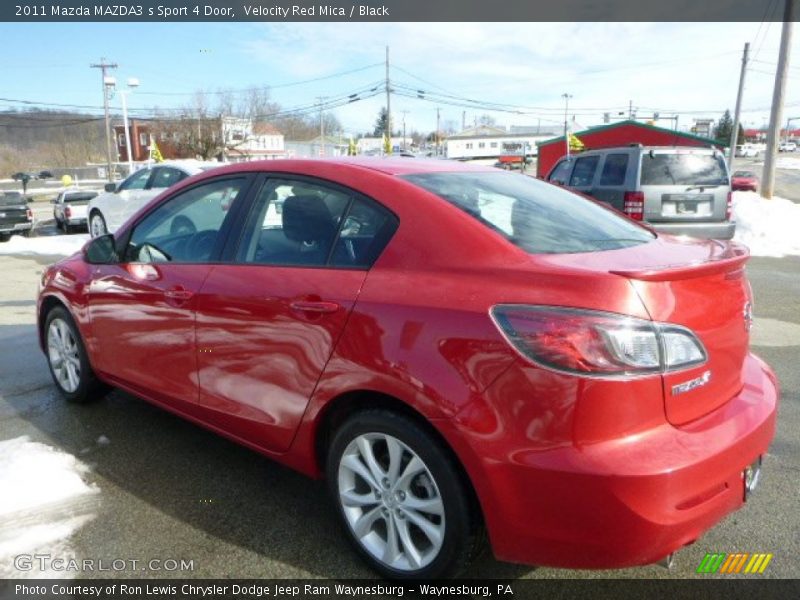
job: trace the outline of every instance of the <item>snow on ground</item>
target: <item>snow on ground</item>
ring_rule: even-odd
[[[14,235],[6,242],[0,242],[0,255],[31,256],[37,255],[44,256],[69,256],[80,250],[90,238],[89,234],[80,234],[78,235],[64,235],[26,238],[20,235]]]
[[[0,578],[69,577],[69,572],[41,569],[37,561],[33,561],[28,570],[25,558],[22,563],[15,557],[44,553],[56,558],[70,559],[76,557],[69,540],[71,535],[95,516],[93,511],[99,490],[82,479],[89,469],[73,456],[41,443],[33,442],[26,436],[0,442],[0,546]]]
[[[781,169],[800,169],[800,157],[791,156],[787,156],[778,156],[776,163],[776,168]],[[763,164],[763,161],[760,163]]]
[[[753,256],[764,256],[781,257],[787,255],[800,255],[800,205],[783,198],[775,197],[770,200],[763,199],[758,193],[736,191],[733,195],[733,204],[737,225],[734,239],[748,246]]]

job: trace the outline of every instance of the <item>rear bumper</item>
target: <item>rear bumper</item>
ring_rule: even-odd
[[[472,448],[480,458],[479,487],[479,494],[495,556],[504,561],[575,568],[613,568],[650,564],[692,542],[744,503],[743,470],[766,452],[774,435],[779,389],[774,374],[761,360],[750,354],[745,365],[745,384],[740,394],[715,411],[687,425],[675,427],[666,423],[630,437],[581,446],[569,446],[551,450],[521,449],[508,453],[505,461],[482,456],[479,448]]]
[[[690,223],[684,222],[666,223],[662,222],[658,223],[648,222],[657,232],[673,235],[684,235],[698,238],[709,239],[732,239],[734,235],[736,226],[735,221],[724,221],[722,222],[706,222]]]
[[[10,233],[31,230],[33,226],[33,222],[26,222],[24,223],[10,224],[4,223],[0,223],[0,233]]]

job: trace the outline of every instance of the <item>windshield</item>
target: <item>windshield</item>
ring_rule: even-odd
[[[724,161],[722,155],[685,153],[654,154],[646,153],[642,156],[641,179],[641,185],[724,185],[728,183]]]
[[[408,175],[404,178],[437,195],[466,212],[525,251],[536,254],[549,253],[575,253],[617,249],[646,243],[654,239],[654,234],[624,217],[569,191],[524,175],[498,172],[494,173],[432,173]]]
[[[755,175],[753,172],[745,171],[736,171],[733,175],[733,177],[750,178],[755,177]]]

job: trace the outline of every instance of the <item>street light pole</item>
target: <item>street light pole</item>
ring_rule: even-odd
[[[113,87],[114,83],[114,79],[107,76],[107,69],[116,69],[118,65],[115,63],[106,63],[105,58],[101,58],[100,64],[91,64],[89,68],[96,68],[101,69],[105,125],[106,143],[107,173],[108,182],[113,182],[112,162],[112,149],[111,140],[108,95],[109,87]]]
[[[119,91],[122,100],[123,120],[126,148],[128,167],[128,175],[133,174],[133,161],[131,141],[127,105],[127,94],[131,93],[134,88],[138,87],[139,83],[138,79],[133,78],[129,78],[127,83],[128,89]]]

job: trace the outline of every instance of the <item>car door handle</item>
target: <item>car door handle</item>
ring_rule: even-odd
[[[176,287],[166,290],[164,293],[168,302],[175,305],[182,305],[189,301],[193,295],[193,292],[182,287]]]
[[[295,311],[315,313],[335,313],[339,308],[339,304],[334,302],[320,301],[294,301],[290,303],[290,308]]]

